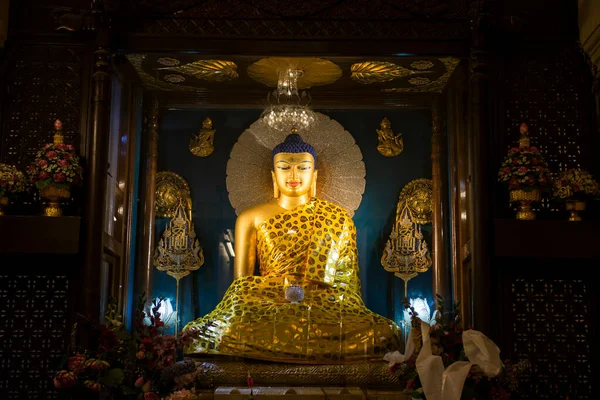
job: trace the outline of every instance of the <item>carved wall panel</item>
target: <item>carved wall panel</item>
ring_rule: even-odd
[[[2,135],[0,143],[0,162],[16,165],[23,169],[34,157],[38,149],[44,144],[52,141],[53,131],[53,122],[57,119],[61,119],[65,128],[65,142],[72,144],[76,147],[80,146],[82,89],[83,47],[70,47],[39,45],[24,46],[10,49],[8,55],[5,95],[3,101],[2,124]]]
[[[51,276],[38,274],[28,275],[10,275],[2,274],[0,280],[0,338],[0,397],[4,399],[58,399],[58,393],[53,389],[52,378],[56,370],[56,364],[65,353],[64,348],[68,319],[68,292],[69,280],[65,275]]]
[[[531,363],[531,373],[520,388],[523,399],[562,399],[566,398],[589,399],[595,398],[592,393],[591,350],[593,317],[591,312],[592,292],[590,280],[577,279],[519,278],[512,280],[508,312],[512,321],[512,353],[520,359],[529,359]]]

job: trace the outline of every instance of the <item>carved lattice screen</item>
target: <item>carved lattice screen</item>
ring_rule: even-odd
[[[591,376],[591,360],[592,324],[591,303],[592,299],[591,286],[589,280],[577,279],[516,278],[511,282],[511,289],[512,351],[521,359],[529,359],[531,363],[531,374],[520,389],[523,399],[565,399],[567,395],[574,399],[593,399]]]
[[[52,378],[56,371],[57,363],[65,353],[64,348],[68,317],[68,290],[69,282],[67,276],[35,275],[0,275],[0,399],[51,399],[58,398],[58,393],[53,389]]]

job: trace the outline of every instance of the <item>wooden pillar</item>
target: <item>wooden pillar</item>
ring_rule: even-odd
[[[450,271],[447,254],[448,244],[448,228],[447,224],[448,208],[447,185],[447,159],[446,155],[447,143],[447,138],[445,122],[445,113],[443,109],[443,103],[440,97],[436,97],[432,109],[432,178],[433,182],[432,195],[433,204],[432,221],[433,232],[432,237],[433,268],[432,280],[434,297],[441,295],[444,299],[444,309],[449,310],[452,302],[450,288]]]
[[[105,203],[110,121],[110,85],[108,39],[108,31],[101,29],[97,31],[96,48],[94,55],[94,65],[92,78],[91,129],[88,141],[86,170],[83,177],[86,181],[85,190],[85,207],[83,225],[84,245],[83,258],[83,300],[82,308],[85,313],[95,319],[100,318],[101,280]]]
[[[469,82],[469,101],[468,105],[469,121],[468,133],[469,137],[469,172],[470,176],[469,195],[469,221],[471,237],[471,246],[472,268],[471,278],[473,318],[471,322],[474,328],[484,332],[489,332],[491,328],[491,281],[490,246],[492,227],[490,208],[490,183],[495,177],[490,174],[489,159],[490,155],[491,119],[492,100],[490,94],[490,78],[489,74],[490,66],[490,54],[485,51],[485,36],[483,30],[486,26],[486,14],[480,10],[475,20],[473,45],[471,50],[469,64],[470,71]]]
[[[145,96],[147,106],[144,107],[146,116],[145,120],[145,132],[143,140],[144,146],[145,167],[143,170],[143,182],[145,189],[142,196],[143,200],[143,217],[140,222],[140,226],[142,233],[139,243],[138,262],[136,263],[135,276],[135,298],[144,293],[149,301],[152,297],[152,289],[153,255],[155,243],[155,213],[156,179],[158,155],[158,131],[159,103],[156,96]]]

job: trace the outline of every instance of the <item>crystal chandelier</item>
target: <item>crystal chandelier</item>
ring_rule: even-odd
[[[278,78],[278,87],[271,93],[269,93],[268,100],[271,105],[261,115],[267,125],[276,130],[288,133],[305,130],[315,122],[315,113],[307,106],[310,102],[310,96],[305,91],[301,92],[298,91],[298,79],[305,73],[301,70],[291,68],[279,71]]]

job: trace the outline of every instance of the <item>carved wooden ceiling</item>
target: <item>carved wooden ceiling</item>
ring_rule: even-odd
[[[458,58],[446,57],[441,58],[404,55],[393,57],[362,58],[358,57],[327,57],[313,58],[339,71],[317,70],[311,73],[333,76],[321,82],[311,84],[309,90],[313,106],[334,108],[363,107],[419,107],[427,104],[433,95],[442,93],[459,62]],[[174,107],[205,107],[209,106],[264,107],[267,103],[267,95],[275,87],[260,82],[266,81],[257,75],[268,73],[255,67],[265,61],[265,56],[227,56],[188,54],[130,54],[126,57],[133,66],[147,90],[161,93],[161,100]],[[286,60],[306,60],[291,57]]]

